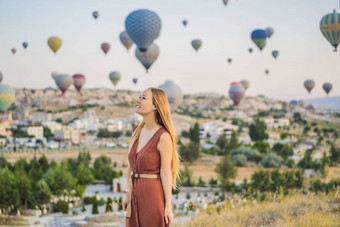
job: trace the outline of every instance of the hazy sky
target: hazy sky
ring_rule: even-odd
[[[323,82],[333,82],[333,89],[329,96],[340,96],[340,52],[333,52],[333,48],[322,35],[319,28],[321,18],[335,9],[339,12],[339,0],[230,0],[228,5],[224,6],[221,0],[57,0],[0,0],[0,70],[4,76],[3,83],[19,88],[43,88],[55,85],[50,75],[54,71],[67,74],[82,73],[87,77],[86,88],[101,87],[113,87],[108,78],[109,72],[118,70],[123,76],[116,88],[139,90],[152,86],[157,86],[170,79],[180,86],[184,93],[209,92],[216,92],[227,95],[231,82],[246,79],[250,81],[250,86],[246,94],[251,95],[263,94],[269,97],[286,100],[325,97],[322,87]],[[119,41],[119,34],[124,28],[125,17],[131,12],[142,8],[153,10],[161,17],[162,25],[160,37],[155,41],[160,47],[160,56],[151,68],[150,73],[146,74],[143,67],[134,56],[134,45],[128,53]],[[272,26],[276,30],[261,53],[251,40],[250,35],[252,30]],[[56,55],[48,48],[47,39],[51,36],[60,36],[64,43]],[[304,79],[314,79],[317,85],[309,96],[303,85]],[[204,42],[200,50],[196,53],[191,46],[191,39],[200,38]],[[112,45],[110,51],[106,57],[100,49],[101,42],[108,42]],[[270,53],[276,49],[280,51],[280,55],[275,61]],[[94,20],[91,13],[96,10],[100,12],[99,18]],[[132,84],[132,77],[136,77],[140,80],[137,85]],[[22,44],[25,40],[30,44],[25,51]],[[186,18],[189,22],[185,29],[181,23]],[[255,49],[251,55],[247,52],[249,47]],[[10,50],[17,47],[17,52],[14,56]],[[266,77],[264,69],[270,69],[270,74]],[[229,57],[233,58],[232,64],[226,63]]]

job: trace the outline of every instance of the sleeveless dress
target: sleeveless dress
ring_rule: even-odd
[[[148,178],[138,178],[136,179],[132,178],[133,188],[133,192],[131,196],[131,217],[126,219],[126,227],[169,227],[169,224],[165,223],[164,213],[165,207],[165,198],[162,183],[160,178],[156,178],[152,179]],[[129,164],[131,168],[131,171],[143,174],[160,174],[161,159],[159,151],[156,149],[161,135],[168,131],[162,127],[154,133],[154,134],[141,150],[136,155],[138,144],[138,138],[133,144],[128,156]]]

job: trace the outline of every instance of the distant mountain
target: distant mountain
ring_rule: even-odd
[[[326,97],[322,98],[306,99],[305,101],[307,105],[308,105],[312,104],[315,109],[324,110],[331,110],[340,111],[340,96],[336,96],[338,97]]]

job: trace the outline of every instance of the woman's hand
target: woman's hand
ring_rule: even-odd
[[[128,206],[129,205],[131,200],[129,194],[130,193],[126,193],[126,196],[123,202],[122,206],[124,211],[126,211]]]
[[[164,214],[166,223],[167,225],[168,223],[171,224],[173,223],[173,215],[172,211],[171,206],[167,207],[166,206]]]

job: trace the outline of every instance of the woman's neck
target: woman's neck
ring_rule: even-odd
[[[152,130],[160,126],[156,121],[155,118],[154,114],[151,114],[143,116],[143,120],[145,125],[144,124],[145,129],[150,130]]]

